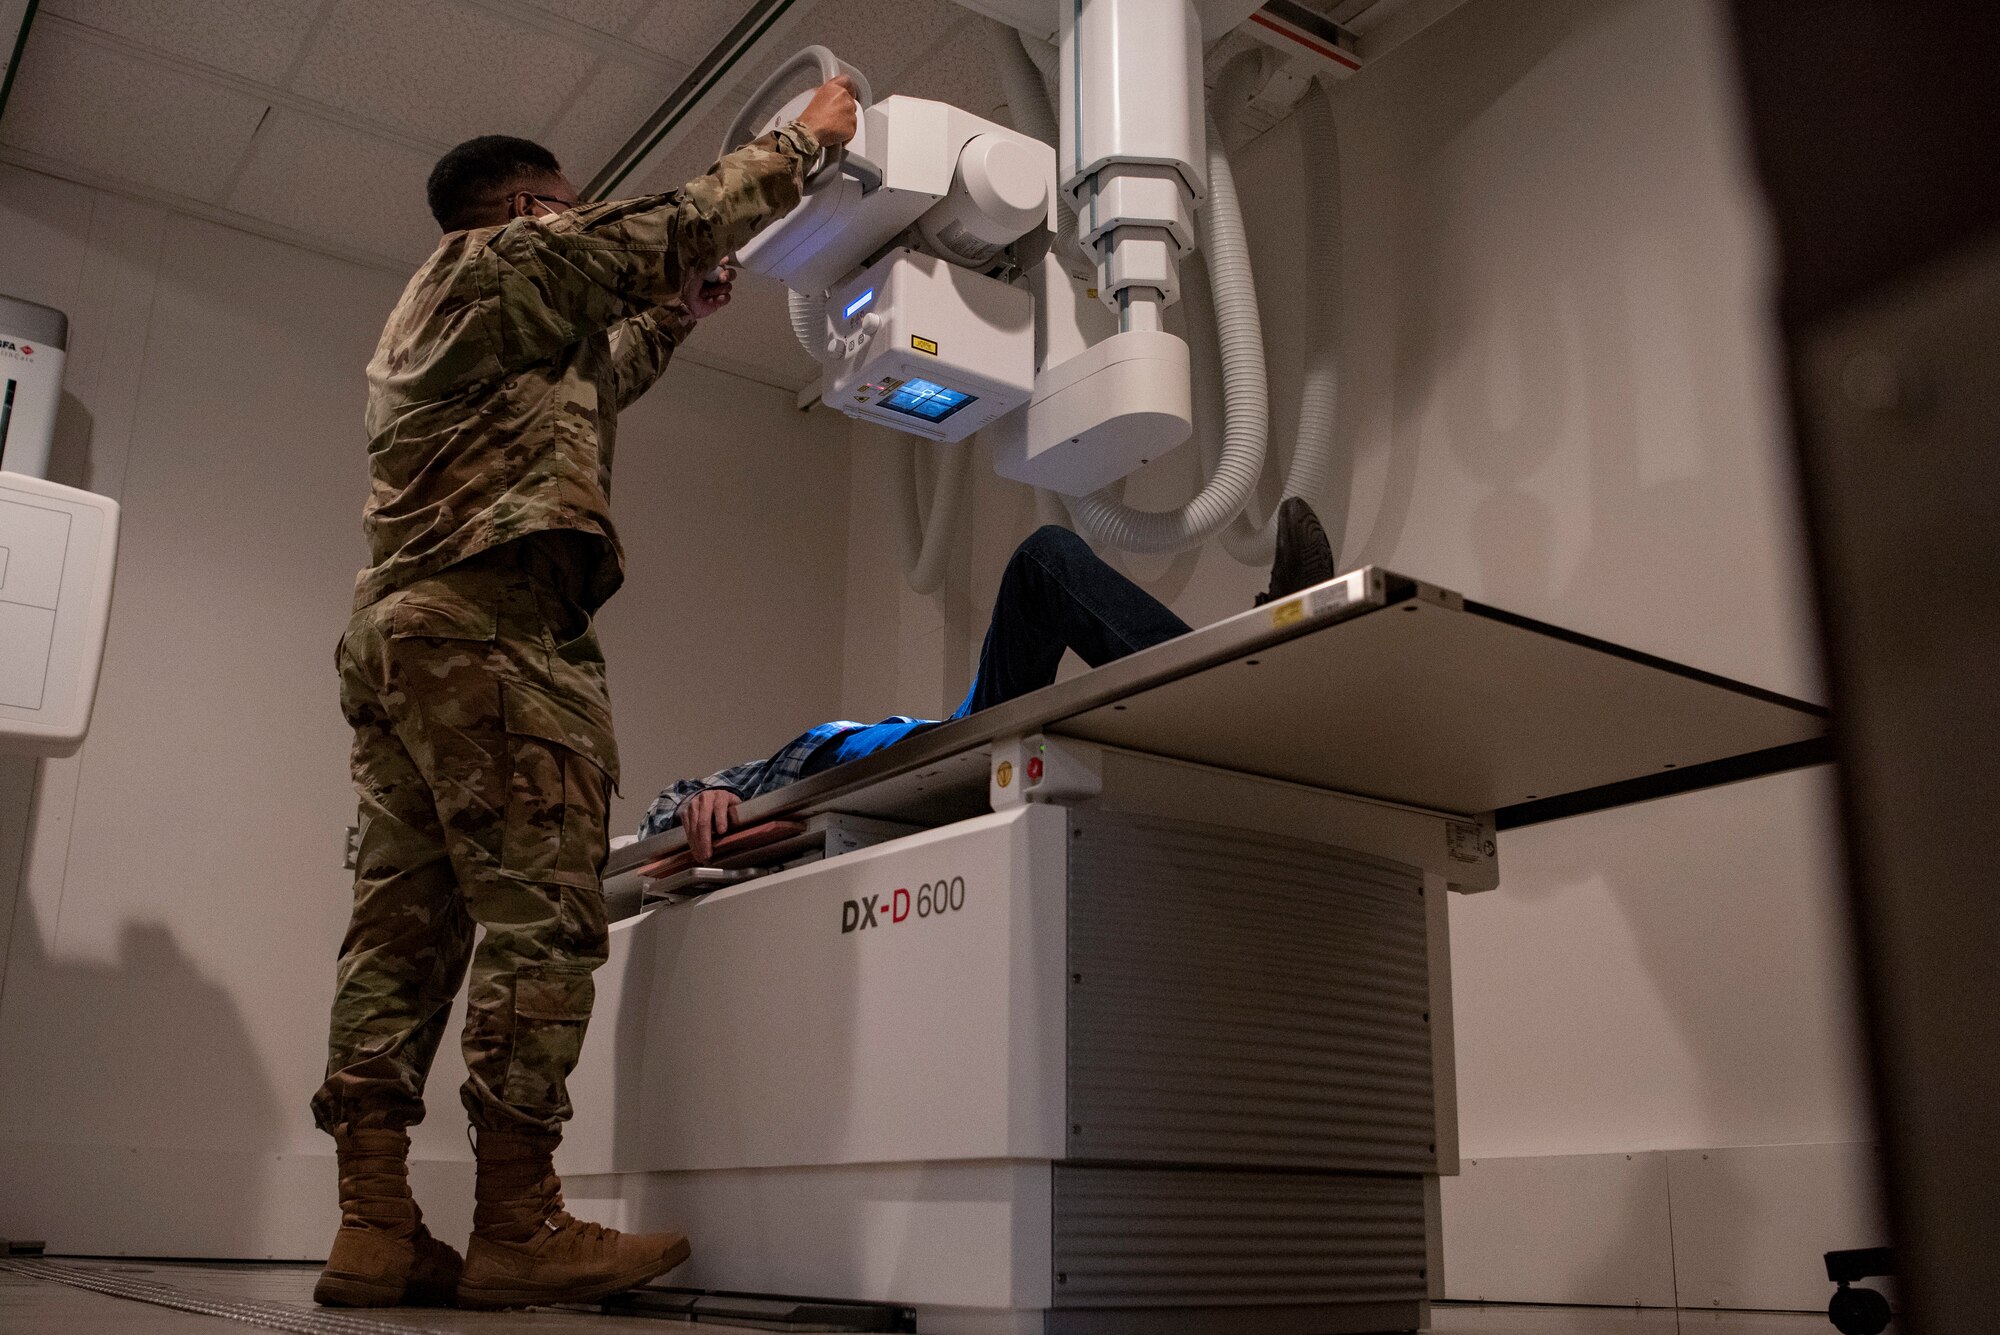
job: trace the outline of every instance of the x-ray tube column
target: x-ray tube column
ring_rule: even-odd
[[[1197,245],[1193,217],[1207,190],[1200,25],[1191,0],[1060,0],[1058,176],[1077,216],[1079,241],[1095,256],[1094,293],[1072,287],[1058,260],[1047,260],[1037,280],[1045,349],[1075,349],[1043,361],[1027,409],[998,424],[993,460],[1000,475],[1071,497],[1088,496],[1180,444],[1193,430],[1188,345],[1162,328],[1162,310],[1180,297],[1179,259]],[[1117,332],[1097,338],[1085,304],[1093,295],[1117,314]]]
[[[1096,256],[1098,296],[1120,316],[1120,331],[1158,331],[1162,309],[1179,298],[1178,259],[1195,247],[1194,208],[1206,195],[1200,24],[1192,0],[1066,0],[1061,26],[1059,174],[1076,212],[1080,239]]]

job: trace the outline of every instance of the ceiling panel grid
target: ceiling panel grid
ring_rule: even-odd
[[[42,0],[41,11],[163,52],[275,86],[279,84],[296,61],[322,7],[322,0]]]
[[[751,0],[41,0],[13,96],[0,123],[0,157],[401,273],[430,253],[437,235],[424,203],[424,179],[437,156],[458,140],[480,133],[514,133],[545,142],[579,183],[597,171],[749,9]],[[674,150],[636,190],[670,190],[708,168],[741,98],[780,58],[810,41],[826,44],[868,73],[878,97],[898,92],[950,99],[982,115],[1003,115],[992,47],[999,29],[953,0],[807,0],[786,21],[785,38],[730,78],[672,138]],[[795,389],[815,370],[793,344],[779,291],[746,290],[724,329],[703,332],[718,365]]]
[[[429,252],[436,236],[423,203],[423,182],[432,161],[454,142],[478,133],[515,133],[546,142],[575,174],[586,177],[688,72],[668,38],[690,26],[659,21],[683,9],[696,29],[730,25],[740,0],[189,0],[43,0],[0,133],[0,150],[42,170],[52,169],[273,234],[322,238],[334,253],[370,255],[386,268],[406,268]],[[627,31],[650,20],[644,43]]]
[[[335,8],[294,77],[293,87],[304,96],[450,144],[485,132],[530,136],[541,133],[593,64],[592,52],[507,21],[491,12],[443,0],[347,0]]]
[[[76,40],[55,27],[38,24],[31,34],[1,128],[6,143],[49,159],[78,163],[102,174],[151,188],[212,200],[227,183],[265,114],[267,103],[233,89]]]

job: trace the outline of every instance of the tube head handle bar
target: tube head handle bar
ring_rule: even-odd
[[[859,106],[864,109],[874,102],[870,85],[859,69],[841,61],[828,47],[811,44],[784,61],[757,86],[727,128],[718,153],[727,154],[746,141],[750,129],[761,115],[763,107],[777,90],[803,70],[811,69],[817,73],[821,83],[843,74],[852,79],[857,89]],[[806,172],[805,183],[808,188],[839,173],[846,159],[845,145],[835,145],[821,150],[820,161]]]

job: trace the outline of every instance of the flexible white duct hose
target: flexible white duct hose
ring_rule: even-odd
[[[1059,132],[1044,79],[1029,54],[1025,44],[1034,39],[996,22],[992,22],[990,37],[999,54],[1001,83],[1015,130],[1055,147]]]
[[[824,363],[832,359],[827,347],[827,334],[824,296],[810,296],[793,291],[788,293],[788,313],[793,332],[803,348],[819,362]]]
[[[1020,46],[1038,70],[1051,107],[1056,100],[1052,91],[1059,76],[1060,54],[1058,46],[1023,31],[1015,30]]]
[[[1320,516],[1337,563],[1341,551],[1348,508],[1348,480],[1344,474],[1337,496],[1326,490],[1333,471],[1338,380],[1339,301],[1339,182],[1333,118],[1327,89],[1317,84],[1297,108],[1300,136],[1315,164],[1306,174],[1308,241],[1308,322],[1295,442],[1279,500],[1296,495],[1306,499]],[[1269,565],[1275,550],[1276,512],[1259,524],[1247,508],[1221,534],[1222,545],[1239,563],[1256,566]]]
[[[1122,504],[1122,486],[1115,485],[1078,501],[1062,497],[1077,525],[1095,541],[1136,551],[1172,551],[1196,545],[1223,528],[1247,501],[1261,471],[1268,441],[1269,411],[1261,326],[1233,176],[1211,117],[1207,147],[1211,199],[1197,216],[1202,251],[1211,258],[1210,289],[1220,295],[1217,324],[1227,331],[1220,340],[1225,350],[1218,359],[1225,376],[1224,444],[1206,486],[1188,505],[1167,513],[1137,510]],[[1059,73],[1059,53],[1053,46],[1022,34],[1018,43],[1041,73],[1045,95]],[[1075,218],[1064,201],[1057,253],[1077,251]],[[1044,123],[1055,119],[1050,109]],[[1038,512],[1045,502],[1037,495]]]
[[[898,482],[894,508],[897,514],[900,556],[908,585],[916,593],[929,596],[941,587],[949,559],[948,536],[957,528],[972,449],[968,441],[936,448],[936,472],[928,521],[920,513],[917,475],[924,443],[905,437],[903,456],[898,465],[891,465]]]
[[[1171,552],[1187,549],[1222,531],[1247,503],[1263,468],[1268,443],[1269,401],[1260,313],[1233,173],[1212,116],[1207,125],[1208,201],[1196,216],[1200,247],[1207,261],[1224,385],[1224,424],[1222,444],[1214,471],[1199,493],[1182,507],[1161,513],[1124,506],[1111,487],[1069,502],[1070,513],[1091,540],[1134,552]]]

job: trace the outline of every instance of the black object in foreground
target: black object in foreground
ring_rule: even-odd
[[[1828,1278],[1838,1286],[1828,1309],[1829,1320],[1844,1335],[1877,1335],[1886,1328],[1893,1315],[1885,1295],[1874,1289],[1848,1287],[1854,1281],[1872,1277],[1893,1275],[1895,1271],[1894,1250],[1888,1247],[1833,1251],[1824,1254]]]

